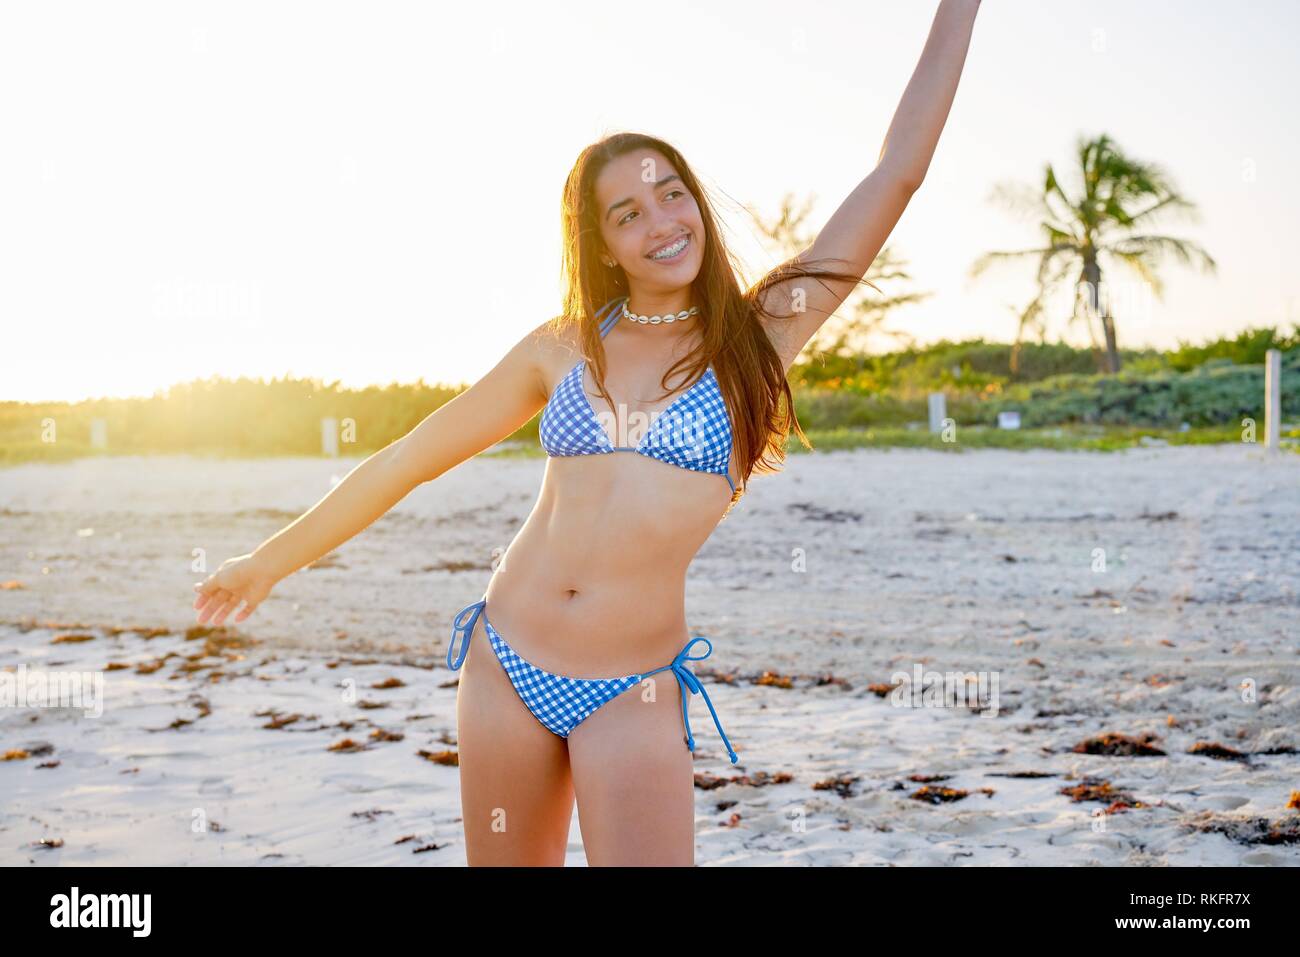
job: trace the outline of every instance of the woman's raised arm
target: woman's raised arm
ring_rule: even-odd
[[[941,0],[920,59],[895,111],[875,167],[840,205],[811,245],[795,261],[836,260],[832,267],[861,277],[865,275],[925,177],[953,101],[966,56],[980,0]],[[772,314],[784,316],[778,323],[768,323],[768,331],[788,367],[821,325],[853,290],[853,284],[842,280],[812,281],[798,277],[775,284],[766,292],[764,302]],[[803,295],[792,295],[797,288]]]
[[[433,479],[517,430],[542,407],[547,397],[540,373],[545,337],[545,323],[526,335],[478,382],[431,413],[409,433],[366,458],[314,506],[248,554],[229,559],[202,583],[195,584],[198,621],[219,625],[242,601],[243,607],[233,621],[244,621],[269,593],[274,584],[352,538],[383,515],[418,485]]]

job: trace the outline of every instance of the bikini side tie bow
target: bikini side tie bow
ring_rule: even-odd
[[[669,665],[641,674],[640,680],[661,671],[671,670],[678,682],[681,693],[683,720],[686,731],[686,742],[689,750],[693,753],[695,743],[688,719],[688,689],[691,694],[697,693],[702,696],[711,714],[716,727],[726,747],[732,764],[737,763],[738,757],[726,736],[715,709],[706,691],[695,674],[687,668],[686,662],[705,660],[712,652],[711,642],[703,636],[694,636],[682,649]],[[701,656],[693,656],[688,653],[694,644],[702,640],[707,646],[707,650]]]
[[[461,610],[454,619],[447,657],[448,667],[454,671],[460,668],[467,654],[472,634],[478,619],[482,613],[486,603],[486,596]],[[453,663],[453,654],[458,634],[462,636],[461,648],[460,653]],[[470,616],[468,622],[462,621],[468,613]]]

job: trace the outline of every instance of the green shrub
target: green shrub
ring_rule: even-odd
[[[986,403],[976,421],[994,424],[1000,411],[1019,410],[1023,426],[1033,427],[1073,422],[1178,427],[1184,422],[1192,426],[1239,424],[1245,416],[1263,422],[1264,365],[1241,365],[1225,360],[1210,360],[1185,373],[1171,371],[1149,374],[1127,369],[1116,375],[1060,376],[1013,388]],[[1300,349],[1284,355],[1282,366],[1282,414],[1288,417],[1300,415]]]
[[[1221,338],[1198,347],[1180,343],[1179,350],[1168,353],[1167,359],[1170,367],[1179,371],[1188,371],[1212,360],[1221,359],[1240,365],[1251,365],[1262,364],[1265,360],[1265,352],[1271,349],[1287,352],[1300,348],[1300,324],[1295,324],[1292,334],[1287,335],[1271,328],[1249,328],[1231,339]]]

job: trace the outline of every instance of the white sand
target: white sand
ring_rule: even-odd
[[[1199,741],[1250,752],[1300,746],[1300,456],[1269,458],[1256,446],[1211,446],[1096,453],[888,450],[792,456],[784,475],[760,477],[695,559],[687,586],[688,620],[716,649],[696,673],[736,673],[736,683],[707,686],[742,763],[731,767],[702,702],[692,702],[699,774],[792,774],[787,784],[697,789],[698,864],[974,864],[1300,865],[1300,844],[1265,845],[1191,829],[1192,822],[1300,818],[1284,805],[1300,784],[1300,755],[1280,753],[1235,762],[1185,753]],[[544,461],[490,458],[474,459],[415,492],[321,567],[292,575],[236,634],[258,640],[239,660],[206,657],[225,677],[177,673],[175,657],[153,674],[107,671],[104,716],[41,708],[0,708],[0,752],[47,743],[52,751],[0,764],[0,864],[334,863],[464,865],[456,771],[416,755],[454,748],[454,688],[444,662],[452,615],[485,590],[494,550],[507,546],[534,501]],[[27,587],[0,591],[0,668],[94,669],[200,651],[203,640],[104,633],[103,627],[190,627],[193,549],[205,549],[209,567],[251,548],[313,504],[356,461],[308,459],[225,461],[150,456],[0,469],[0,577]],[[919,663],[927,669],[995,673],[999,684],[996,715],[961,707],[903,709],[865,689]],[[1158,735],[1164,757],[1072,754],[1074,744],[1103,732]],[[1058,793],[1091,775],[1149,806],[1108,814]],[[935,806],[911,799],[910,775],[950,775],[940,785],[971,790],[968,798]],[[374,728],[405,735],[350,754],[325,750],[346,736],[363,742]],[[263,730],[266,709],[309,716],[281,730]],[[365,710],[342,696],[345,678],[386,709]],[[846,774],[859,776],[848,797],[813,785]],[[752,683],[765,670],[795,676],[792,690]],[[575,816],[567,863],[585,863]],[[326,666],[341,656],[380,656],[379,664]],[[51,644],[54,634],[93,633],[92,642]],[[194,831],[196,811],[225,830]],[[1050,773],[1037,779],[995,776],[1025,769]],[[389,676],[406,682],[394,690],[368,688]],[[1106,571],[1093,571],[1094,549],[1105,549]],[[60,849],[32,849],[40,839],[62,839]],[[852,685],[813,685],[828,673]],[[194,723],[156,733],[178,717]]]

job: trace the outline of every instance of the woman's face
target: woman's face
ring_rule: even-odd
[[[697,202],[668,160],[658,150],[640,149],[619,156],[604,167],[595,181],[595,195],[605,251],[601,259],[611,258],[626,271],[630,287],[652,292],[675,290],[691,284],[702,266],[704,228]]]

